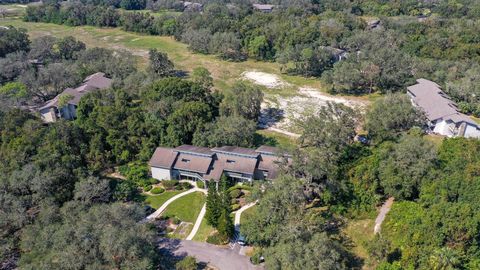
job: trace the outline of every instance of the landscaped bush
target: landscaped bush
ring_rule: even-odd
[[[252,186],[251,186],[247,184],[241,184],[243,185],[238,184],[234,186],[233,186],[229,188],[228,187],[228,192],[230,192],[234,190],[246,190],[250,191],[252,190]]]
[[[233,198],[232,197],[231,202],[232,205],[237,203],[237,199]]]
[[[229,240],[228,237],[227,237],[220,235],[218,232],[214,234],[207,237],[206,242],[211,244],[220,245],[227,244]]]
[[[182,189],[191,189],[193,187],[190,183],[186,182],[181,182],[180,185]]]
[[[144,188],[144,192],[147,192],[151,190],[152,189],[152,185],[146,185],[148,186],[144,186],[143,190]]]
[[[196,184],[198,188],[205,188],[205,183],[201,181],[197,181]]]
[[[240,189],[237,189],[230,191],[230,196],[233,198],[238,198],[242,195],[242,191]]]
[[[189,256],[187,256],[175,264],[175,268],[178,270],[193,270],[197,269],[197,265],[195,257]]]
[[[235,211],[241,208],[242,207],[238,204],[233,204],[231,207],[232,211]]]
[[[177,217],[173,217],[172,221],[173,223],[173,224],[177,225],[181,223],[181,220]]]
[[[179,183],[179,181],[175,180],[163,180],[162,183],[163,187],[167,190],[170,190],[175,188]]]
[[[152,189],[151,192],[153,194],[160,194],[166,191],[165,190],[165,189],[158,187],[156,187]]]

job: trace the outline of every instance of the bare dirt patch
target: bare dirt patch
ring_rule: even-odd
[[[248,71],[243,73],[242,72],[243,79],[244,78],[251,81],[256,84],[264,86],[268,88],[276,88],[283,87],[291,85],[284,81],[278,76],[277,75],[263,72],[253,71]]]
[[[369,103],[355,98],[329,95],[321,92],[317,89],[303,86],[296,88],[296,94],[292,96],[284,96],[280,94],[267,94],[262,105],[262,112],[259,121],[259,127],[278,132],[293,137],[298,137],[301,132],[297,127],[296,122],[303,117],[316,113],[329,102],[340,103],[358,110],[362,112]],[[254,82],[265,86],[270,83],[270,86],[275,85],[287,85],[278,76],[262,72],[262,76],[258,77]],[[245,72],[244,77],[250,74],[250,79],[252,74],[256,74],[259,72]],[[275,89],[279,89],[279,87],[271,87]],[[261,78],[268,78],[262,81]],[[270,77],[265,75],[264,74],[270,75]]]

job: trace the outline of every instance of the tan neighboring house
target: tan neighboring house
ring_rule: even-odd
[[[417,84],[407,87],[407,92],[414,106],[421,108],[425,113],[429,121],[429,131],[433,133],[450,137],[480,138],[480,125],[476,123],[473,119],[459,111],[455,102],[450,99],[441,89],[439,85],[434,82],[424,79],[418,79]]]
[[[99,72],[89,76],[84,80],[82,85],[76,88],[68,88],[54,98],[46,102],[43,106],[38,109],[42,117],[45,122],[54,122],[61,118],[68,120],[76,119],[76,109],[82,96],[86,94],[94,91],[111,87],[112,83],[112,79],[107,78],[103,72]],[[61,102],[62,96],[70,98],[64,104],[60,104]]]
[[[159,180],[184,179],[206,181],[219,181],[223,174],[228,178],[238,182],[251,182],[254,180],[271,180],[277,177],[280,169],[278,163],[282,161],[284,157],[289,158],[286,154],[281,153],[278,148],[267,146],[262,146],[256,149],[227,146],[212,148],[198,147],[190,145],[184,145],[174,148],[157,147],[149,163],[151,170],[152,177]]]

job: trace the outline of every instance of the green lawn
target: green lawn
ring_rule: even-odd
[[[205,217],[202,221],[202,222],[197,233],[193,239],[195,241],[201,242],[205,242],[208,236],[212,234],[215,230],[212,226],[208,225],[206,220]]]
[[[371,219],[351,220],[344,229],[343,232],[352,242],[350,247],[352,252],[357,256],[363,260],[362,269],[376,269],[376,263],[370,258],[366,247],[367,243],[374,238],[373,228],[374,230],[374,218]]]
[[[164,193],[157,195],[143,195],[144,199],[144,202],[150,205],[152,208],[157,209],[164,203],[169,199],[178,194],[184,192],[182,191],[165,191]]]
[[[176,200],[169,205],[165,211],[162,216],[174,216],[178,217],[181,221],[195,223],[198,215],[202,207],[205,202],[205,195],[201,192],[195,192],[184,196]]]
[[[260,145],[270,145],[279,147],[283,147],[287,149],[293,148],[296,144],[295,139],[288,136],[284,134],[269,130],[257,130],[256,133],[255,144]]]
[[[249,219],[254,213],[256,208],[257,208],[256,204],[255,206],[253,206],[244,211],[241,216],[240,220],[240,224],[244,222],[244,221]]]

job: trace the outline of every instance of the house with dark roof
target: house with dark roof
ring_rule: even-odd
[[[456,103],[449,98],[441,89],[439,85],[434,82],[424,79],[418,79],[417,84],[407,87],[407,92],[414,106],[421,108],[425,113],[428,120],[429,131],[438,134],[450,137],[480,138],[480,125],[476,123],[473,119],[459,111]]]
[[[262,146],[256,149],[228,146],[217,147],[213,149],[188,145],[183,145],[175,148],[158,147],[155,151],[149,163],[151,170],[152,177],[159,180],[184,179],[206,181],[219,181],[223,175],[238,182],[250,182],[254,180],[270,180],[276,178],[279,172],[279,163],[284,158],[288,158],[288,155],[284,154],[278,149],[274,147]]]
[[[42,117],[45,122],[54,122],[61,118],[71,120],[76,118],[76,109],[80,101],[81,97],[91,92],[111,87],[112,83],[112,79],[107,78],[104,73],[98,72],[87,77],[83,82],[83,84],[76,88],[68,88],[54,98],[46,102],[43,106],[38,109]],[[62,97],[67,99],[66,101],[62,101]]]

